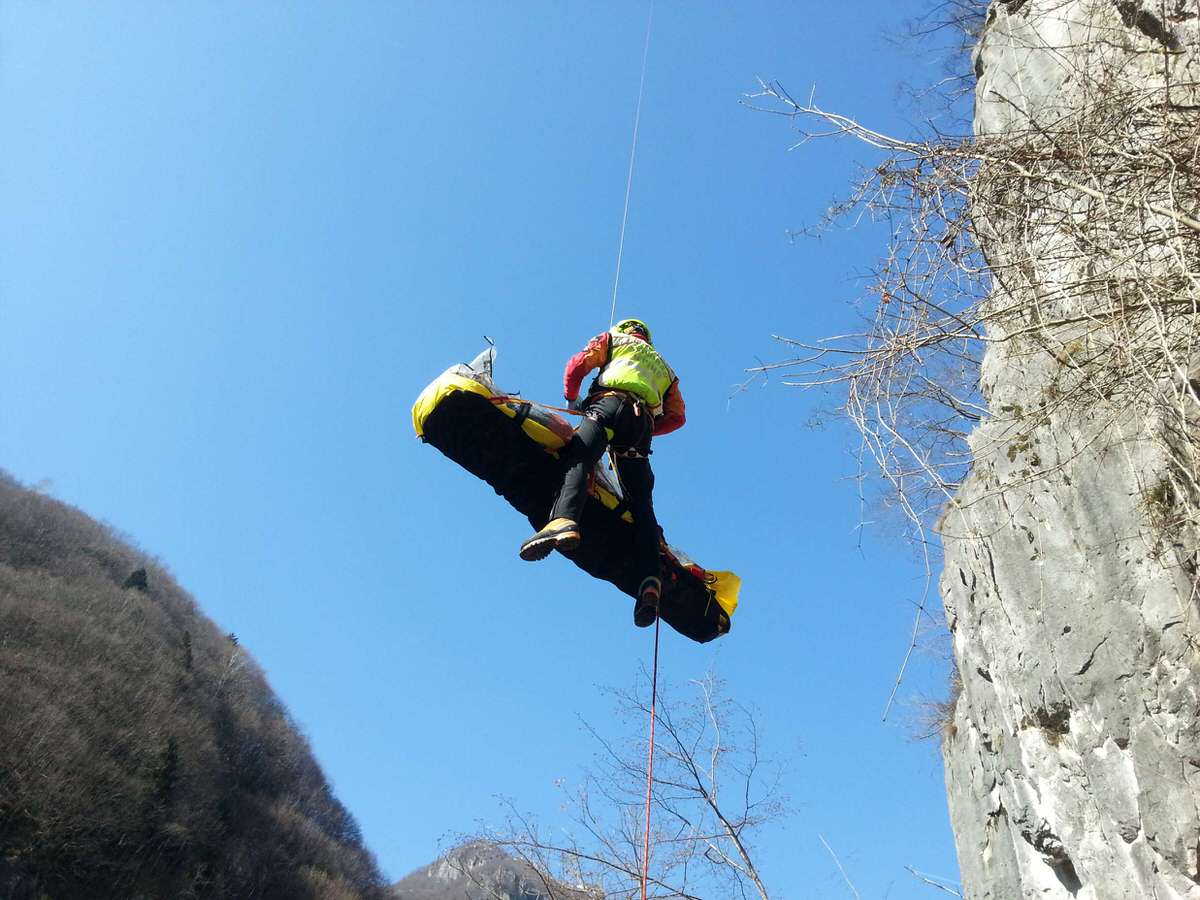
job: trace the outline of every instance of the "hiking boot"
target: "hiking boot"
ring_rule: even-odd
[[[579,527],[575,521],[565,518],[555,518],[549,522],[539,531],[522,543],[519,554],[522,559],[528,561],[535,561],[543,559],[553,550],[570,551],[578,546],[581,535]]]
[[[658,609],[661,592],[661,580],[657,577],[651,576],[644,579],[638,589],[638,596],[634,608],[634,623],[636,627],[643,628],[654,624],[658,616]]]

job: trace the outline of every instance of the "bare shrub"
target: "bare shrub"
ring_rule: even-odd
[[[916,740],[928,740],[937,739],[943,742],[957,733],[954,717],[962,688],[962,680],[960,672],[952,662],[949,669],[949,679],[944,696],[927,699],[918,705],[918,712],[913,723],[913,735]]]
[[[883,158],[832,217],[858,211],[889,225],[891,243],[870,280],[868,316],[861,331],[813,343],[779,338],[799,350],[797,357],[765,368],[784,369],[793,384],[841,386],[846,391],[845,411],[863,438],[863,451],[892,486],[892,496],[920,534],[933,524],[977,454],[993,448],[968,447],[967,434],[984,416],[1011,423],[1005,440],[1021,453],[1023,433],[1037,420],[1090,418],[1099,409],[1140,409],[1180,461],[1178,477],[1193,495],[1198,483],[1192,421],[1197,400],[1195,316],[1200,276],[1200,124],[1197,81],[1165,76],[1157,85],[1103,66],[1099,71],[1077,69],[1075,103],[1049,125],[1033,120],[996,135],[902,139],[880,133],[845,116],[796,99],[778,84],[763,84],[751,104],[796,120],[804,141],[823,136],[850,136],[882,151]],[[1023,402],[991,408],[980,369],[984,349],[1001,345],[1009,361],[1053,360],[1052,376]],[[1044,477],[1059,462],[1040,460],[1030,467],[1029,477]]]
[[[796,123],[801,142],[845,136],[879,150],[879,161],[829,217],[865,216],[887,227],[887,251],[873,270],[862,306],[862,327],[816,342],[780,337],[794,352],[790,359],[751,371],[781,370],[789,384],[835,388],[860,438],[860,461],[885,481],[884,503],[908,521],[908,535],[924,557],[929,595],[941,514],[976,459],[997,456],[1012,463],[1017,477],[994,490],[1066,477],[1065,470],[1081,453],[1129,453],[1133,445],[1153,447],[1167,461],[1165,478],[1128,466],[1145,515],[1144,535],[1154,558],[1182,568],[1192,580],[1191,611],[1200,592],[1197,527],[1200,516],[1200,356],[1197,352],[1197,304],[1200,300],[1200,72],[1194,4],[1167,4],[1150,12],[1135,4],[1098,5],[1089,33],[1055,54],[1061,82],[1036,109],[989,95],[989,114],[1005,120],[989,134],[985,122],[972,134],[947,135],[932,119],[912,137],[896,137],[792,95],[778,83],[765,83],[746,102],[756,109],[784,116]],[[1044,453],[1035,436],[1059,430],[1088,436],[1068,452]],[[948,20],[975,30],[977,4],[950,2]],[[984,29],[1000,14],[1019,15],[1025,0],[988,6]],[[897,688],[915,643],[927,601],[922,597]],[[992,396],[1004,366],[1006,395]],[[983,73],[983,56],[976,56],[974,74]]]
[[[660,689],[652,797],[648,898],[769,897],[756,863],[752,849],[757,831],[787,815],[787,803],[780,791],[781,765],[761,758],[753,711],[723,696],[720,682],[710,676],[689,685],[686,699],[671,698]],[[599,750],[595,762],[577,787],[563,789],[574,829],[553,837],[535,821],[510,804],[507,825],[485,837],[544,874],[548,900],[581,900],[585,897],[632,898],[640,896],[648,748],[645,730],[649,709],[648,684],[632,692],[612,692],[619,716],[627,728],[616,738],[586,725]],[[553,885],[575,885],[568,893]]]

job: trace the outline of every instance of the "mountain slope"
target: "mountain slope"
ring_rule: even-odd
[[[459,846],[430,865],[411,873],[393,886],[395,900],[597,900],[600,894],[584,889],[567,887],[550,878],[543,878],[532,865],[512,857],[496,846],[485,841],[474,841]]]
[[[44,895],[59,900],[114,897],[373,898],[385,896],[378,871],[352,818],[334,797],[310,750],[255,664],[232,635],[223,635],[163,569],[80,511],[28,490],[0,473],[0,698],[0,896],[18,898]]]

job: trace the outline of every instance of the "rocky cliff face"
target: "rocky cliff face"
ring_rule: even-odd
[[[1196,241],[1197,198],[1195,118],[1200,109],[1200,3],[1148,0],[1000,0],[991,4],[976,55],[976,135],[1004,176],[987,179],[978,225],[995,282],[981,388],[990,412],[970,436],[974,465],[942,520],[946,557],[941,589],[963,686],[943,741],[949,802],[966,898],[988,898],[1200,898],[1200,663],[1195,553],[1197,380],[1194,304],[1200,302]]]

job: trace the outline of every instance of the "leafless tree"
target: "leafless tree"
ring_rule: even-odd
[[[1060,47],[1063,83],[1045,110],[1029,111],[994,95],[986,99],[1008,119],[1004,128],[948,137],[931,122],[916,136],[890,136],[767,81],[746,101],[752,108],[788,117],[799,131],[797,145],[819,138],[850,138],[878,152],[878,161],[829,217],[864,216],[885,225],[890,238],[864,295],[862,328],[814,342],[779,336],[794,352],[789,359],[756,370],[780,369],[785,383],[836,388],[861,439],[861,459],[889,485],[885,501],[903,514],[932,576],[938,518],[976,457],[999,453],[1018,463],[1024,483],[1062,477],[1064,466],[1083,452],[1122,452],[1135,441],[1154,446],[1169,461],[1164,474],[1148,478],[1131,462],[1131,480],[1139,486],[1151,555],[1190,574],[1197,598],[1197,526],[1200,521],[1200,342],[1200,73],[1193,21],[1200,9],[1191,3],[1163,3],[1155,16],[1135,4],[1117,4],[1087,38],[1088,53]],[[1051,424],[1087,435],[1071,456],[1040,454],[1030,435]],[[991,392],[999,365],[1021,380],[1022,394],[995,402]],[[913,641],[926,603],[920,601]],[[986,350],[992,369],[981,369]]]
[[[1025,129],[997,135],[905,139],[889,136],[766,82],[750,99],[756,106],[796,120],[803,142],[820,137],[849,136],[881,151],[883,157],[833,217],[859,210],[891,227],[889,250],[873,273],[869,317],[862,330],[812,343],[780,338],[800,351],[796,357],[765,368],[783,368],[803,385],[841,384],[847,391],[845,410],[863,436],[865,450],[895,489],[896,500],[914,521],[929,524],[950,497],[973,457],[965,432],[983,416],[1007,416],[1016,437],[1030,415],[1090,414],[1095,400],[1121,397],[1172,416],[1177,434],[1186,434],[1187,410],[1196,397],[1192,378],[1200,249],[1200,108],[1195,103],[1200,84],[1164,78],[1161,85],[1079,71],[1091,88],[1052,127],[1029,120]],[[1034,409],[990,409],[978,367],[985,347],[1002,343],[1054,358],[1064,371]],[[1189,465],[1178,486],[1194,490],[1197,480]],[[1046,278],[1051,269],[1071,277]]]
[[[647,897],[716,900],[723,898],[770,897],[752,851],[757,832],[787,815],[787,803],[780,790],[781,764],[762,759],[753,711],[723,695],[720,682],[711,675],[687,686],[684,700],[659,693],[651,799],[650,850]],[[576,788],[563,786],[571,827],[568,833],[552,832],[508,802],[507,824],[485,836],[543,873],[549,900],[639,897],[642,870],[648,751],[646,730],[650,709],[647,684],[630,692],[612,691],[619,717],[627,726],[617,738],[584,723],[599,750],[593,765]]]

